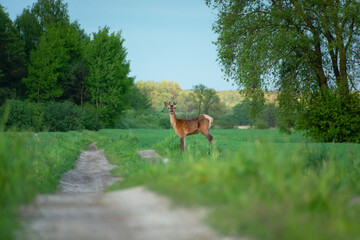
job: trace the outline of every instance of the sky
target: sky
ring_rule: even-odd
[[[128,53],[128,60],[130,60],[131,76],[135,76],[135,81],[146,80],[160,81],[165,80],[172,80],[177,82],[182,89],[189,89],[198,84],[203,84],[208,87],[218,90],[236,90],[237,86],[225,81],[220,65],[216,62],[217,56],[216,47],[213,43],[217,37],[211,29],[216,17],[211,8],[207,7],[204,0],[64,0],[67,4],[71,21],[77,20],[86,33],[90,34],[98,31],[99,27],[109,26],[111,32],[121,31]],[[13,21],[27,6],[31,6],[37,0],[1,0],[0,4],[4,6],[5,10]]]

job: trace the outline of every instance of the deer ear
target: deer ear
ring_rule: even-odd
[[[178,103],[174,101],[173,103],[173,107],[174,106]]]
[[[167,108],[168,104],[167,101],[166,103],[165,101],[164,104]]]

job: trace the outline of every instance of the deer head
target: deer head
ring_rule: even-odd
[[[175,102],[174,101],[172,105],[170,102],[164,102],[164,105],[169,109],[170,115],[174,115],[175,111],[174,113],[174,109],[176,109],[176,107],[175,107],[177,103]]]

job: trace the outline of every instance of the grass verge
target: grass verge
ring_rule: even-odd
[[[49,193],[55,191],[62,174],[72,168],[81,148],[85,148],[88,142],[82,134],[78,132],[56,133],[38,133],[38,139],[30,132],[0,132],[0,187],[1,191],[0,198],[0,239],[14,239],[14,231],[21,226],[17,220],[18,206],[29,202],[39,193]]]

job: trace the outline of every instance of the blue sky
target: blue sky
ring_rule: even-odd
[[[212,42],[216,40],[216,35],[211,31],[215,16],[211,9],[207,7],[204,0],[73,0],[68,2],[68,8],[71,21],[77,20],[87,33],[96,32],[99,27],[109,26],[112,33],[122,31],[122,35],[125,39],[125,45],[127,49],[132,71],[131,75],[136,76],[136,81],[143,80],[152,80],[156,81],[171,80],[178,82],[182,89],[190,89],[194,86],[201,83],[217,90],[237,89],[237,87],[225,81],[219,65],[216,61],[217,56],[216,47]],[[9,14],[11,19],[15,20],[16,16],[20,14],[24,8],[33,4],[36,0],[2,0],[1,3]]]

